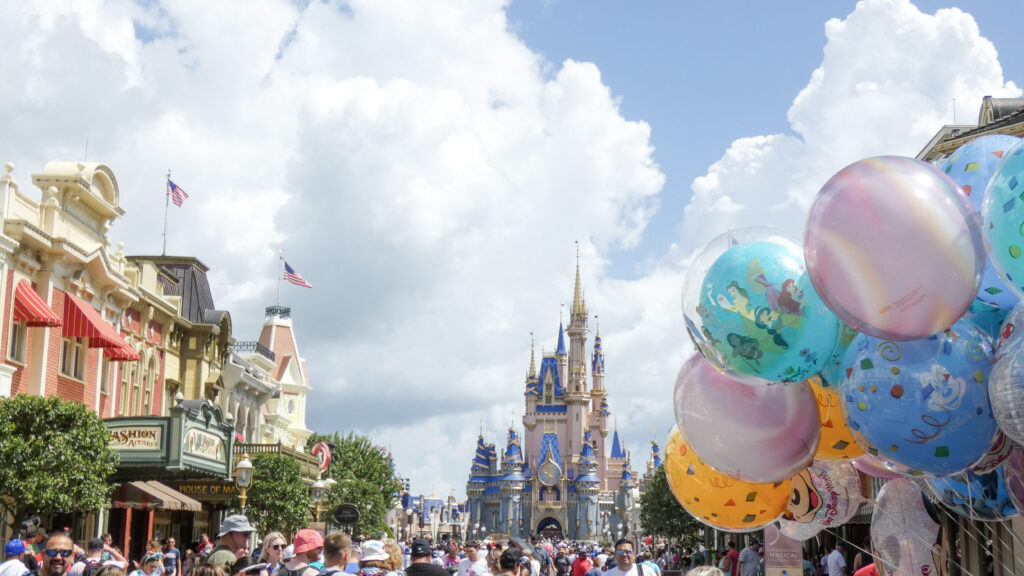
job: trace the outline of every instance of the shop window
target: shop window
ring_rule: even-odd
[[[101,354],[101,370],[100,393],[105,395],[109,394],[111,374],[113,371],[114,366],[105,355]]]
[[[86,372],[87,350],[83,338],[62,338],[61,352],[60,371],[62,375],[78,380],[83,380]]]
[[[27,337],[27,326],[21,322],[12,322],[9,334],[8,359],[20,363],[24,363]]]

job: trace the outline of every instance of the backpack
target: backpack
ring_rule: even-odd
[[[326,568],[319,573],[318,576],[332,576],[335,574],[343,573],[344,571],[337,568]],[[280,572],[277,574],[280,576]]]
[[[82,572],[82,576],[93,576],[103,568],[103,563],[100,561],[89,561],[89,558],[82,561],[85,565]]]

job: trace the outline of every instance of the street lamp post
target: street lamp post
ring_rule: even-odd
[[[247,490],[251,487],[253,474],[253,465],[247,453],[245,453],[240,461],[237,462],[234,469],[235,483],[237,489],[239,493],[239,499],[241,511],[244,514],[246,508],[247,498]]]
[[[323,481],[319,479],[310,487],[310,498],[312,505],[312,511],[314,522],[318,522],[320,513],[322,512],[322,503],[324,494],[325,484]]]

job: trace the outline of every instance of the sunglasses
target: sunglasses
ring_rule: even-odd
[[[270,549],[277,550],[282,550],[287,547],[283,544],[277,544],[272,546],[271,545]]]
[[[59,554],[62,558],[66,558],[70,556],[74,551],[69,549],[65,550],[60,550],[48,549],[43,551],[47,556],[51,558],[55,558]]]
[[[631,556],[633,555],[633,551],[625,550],[616,550],[615,553],[617,555],[627,556]]]

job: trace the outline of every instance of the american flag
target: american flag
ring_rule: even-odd
[[[297,272],[285,262],[284,265],[284,271],[283,278],[293,284],[304,287],[311,288],[313,286]]]
[[[181,207],[183,203],[189,196],[185,191],[168,178],[167,181],[167,194],[169,195],[176,206]]]

